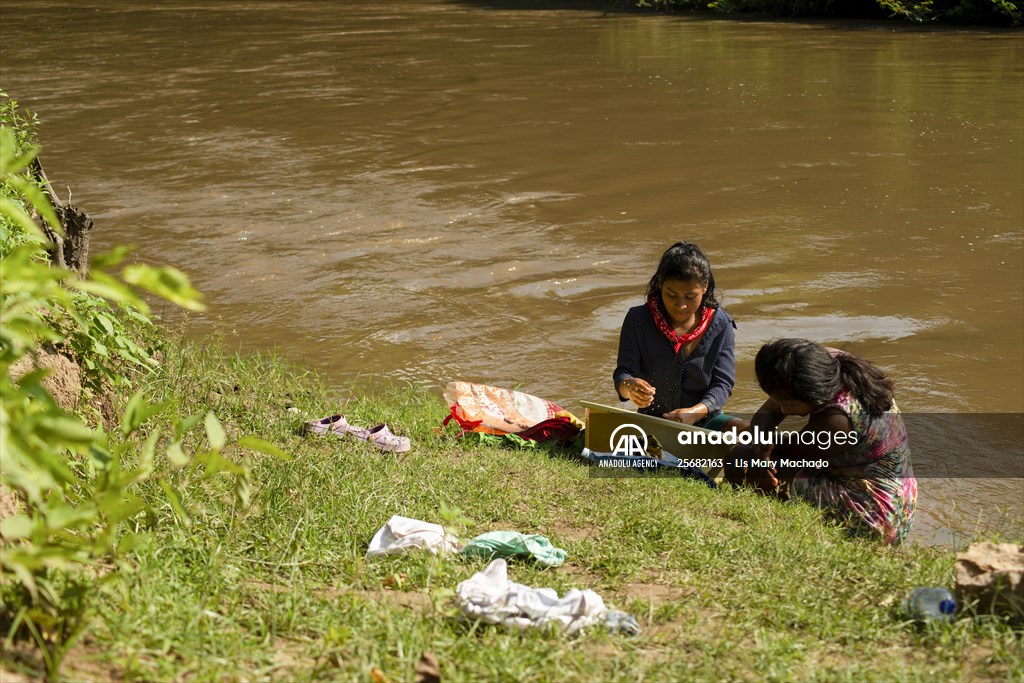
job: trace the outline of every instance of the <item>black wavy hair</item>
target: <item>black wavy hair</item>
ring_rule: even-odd
[[[647,289],[646,298],[660,297],[662,285],[666,280],[675,279],[687,282],[691,282],[708,286],[701,302],[701,307],[716,309],[721,305],[715,295],[715,282],[708,259],[702,251],[695,244],[686,242],[677,242],[667,249],[662,256],[657,270],[650,280]]]
[[[755,359],[755,372],[762,390],[768,394],[777,394],[820,407],[828,404],[839,390],[845,387],[872,416],[879,417],[893,407],[893,384],[878,367],[867,361],[844,352],[835,357],[823,346],[805,339],[789,338],[773,340],[760,348]]]

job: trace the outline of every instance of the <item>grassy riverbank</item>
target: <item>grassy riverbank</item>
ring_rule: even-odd
[[[64,662],[68,680],[375,680],[374,667],[390,681],[412,680],[414,664],[425,650],[436,654],[444,681],[649,680],[1021,680],[1022,634],[998,619],[969,619],[921,632],[898,618],[898,601],[913,585],[951,585],[954,557],[941,549],[888,549],[848,538],[808,506],[783,504],[744,492],[716,490],[683,480],[591,479],[569,453],[509,450],[463,443],[435,432],[447,411],[439,392],[383,386],[369,378],[339,393],[309,372],[263,356],[224,359],[189,344],[169,344],[156,374],[138,380],[150,401],[166,404],[158,420],[170,423],[213,409],[229,434],[258,436],[295,456],[289,463],[236,447],[223,450],[225,458],[248,462],[252,476],[251,509],[238,516],[230,479],[200,479],[194,469],[178,469],[176,485],[189,521],[175,514],[158,486],[143,494],[155,507],[152,532],[126,559],[132,568],[124,582],[97,585],[92,624]],[[632,612],[642,624],[642,636],[631,638],[595,630],[575,639],[552,633],[519,634],[459,620],[448,601],[454,586],[485,566],[486,562],[412,555],[376,561],[363,559],[369,538],[393,513],[443,523],[442,510],[456,508],[471,521],[454,529],[463,538],[498,528],[541,533],[569,552],[567,564],[551,571],[511,562],[510,579],[533,586],[594,588],[610,606]],[[352,423],[367,426],[382,421],[414,442],[411,454],[383,455],[358,442],[303,436],[303,420],[343,411]],[[31,661],[16,655],[24,647],[4,650],[5,670],[31,674]]]

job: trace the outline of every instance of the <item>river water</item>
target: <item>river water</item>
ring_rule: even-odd
[[[1024,413],[1024,45],[1018,32],[935,30],[867,23],[742,21],[631,13],[602,16],[601,10],[435,0],[323,2],[71,2],[3,0],[2,88],[41,116],[46,171],[96,222],[93,250],[130,242],[144,261],[179,265],[205,294],[210,312],[191,321],[196,337],[218,328],[243,349],[278,348],[286,357],[311,363],[339,385],[361,374],[433,387],[461,379],[522,389],[578,410],[578,400],[615,401],[611,378],[621,317],[641,296],[662,251],[675,240],[696,241],[711,258],[725,305],[737,321],[737,383],[729,411],[750,412],[762,403],[751,363],[758,346],[774,336],[803,336],[848,349],[878,362],[896,381],[900,408],[915,413]],[[1021,537],[1024,479],[971,478],[963,467],[942,479],[924,479],[915,539],[924,543],[952,543],[994,525]],[[1009,420],[1010,459],[1024,460],[1018,421]],[[926,446],[941,451],[944,437],[941,433]]]

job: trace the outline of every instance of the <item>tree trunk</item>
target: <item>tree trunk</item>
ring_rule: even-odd
[[[84,275],[88,267],[88,246],[89,234],[93,227],[93,221],[84,211],[70,204],[70,191],[68,202],[62,201],[55,192],[42,167],[41,162],[38,157],[32,161],[32,172],[35,177],[42,181],[44,190],[51,202],[65,234],[61,238],[34,210],[32,216],[41,225],[44,232],[54,245],[49,250],[51,262],[56,266],[74,270]]]

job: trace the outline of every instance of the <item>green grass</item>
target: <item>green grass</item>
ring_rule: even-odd
[[[290,463],[236,448],[225,456],[248,459],[252,473],[252,508],[239,517],[228,479],[176,480],[191,523],[177,523],[159,489],[143,490],[157,510],[150,536],[128,558],[134,568],[123,581],[96,586],[92,627],[66,661],[67,679],[152,681],[371,680],[374,666],[391,681],[413,680],[413,667],[423,651],[435,652],[445,681],[909,680],[1023,680],[1022,633],[998,618],[978,617],[920,631],[899,618],[899,600],[915,585],[952,585],[954,556],[939,548],[890,549],[849,537],[810,507],[675,479],[592,479],[571,453],[471,445],[437,432],[447,410],[439,391],[383,385],[369,378],[345,389],[332,388],[312,373],[264,355],[224,358],[190,344],[169,344],[161,371],[144,383],[148,399],[165,403],[167,421],[214,410],[229,433],[264,438],[295,456]],[[461,620],[448,600],[456,584],[483,568],[486,562],[413,554],[368,562],[364,557],[370,537],[393,513],[440,523],[442,506],[460,509],[471,521],[460,537],[501,529],[541,533],[569,552],[568,562],[557,570],[510,562],[510,579],[533,586],[594,588],[610,606],[634,613],[644,630],[639,638],[614,635],[595,629],[576,639],[552,632],[517,633]],[[354,425],[385,423],[414,442],[406,455],[382,454],[359,442],[302,435],[303,421],[342,411]],[[7,668],[26,670],[26,662],[0,652]]]

